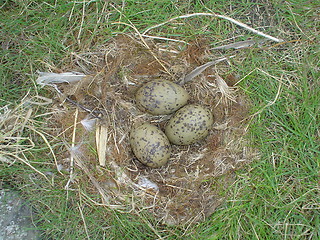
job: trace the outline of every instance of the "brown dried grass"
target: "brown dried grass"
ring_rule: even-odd
[[[165,78],[176,82],[199,65],[222,56],[215,56],[206,46],[205,41],[201,40],[189,44],[187,48],[180,42],[160,43],[146,38],[143,43],[134,37],[121,35],[115,38],[106,45],[93,52],[73,54],[73,60],[67,68],[89,74],[81,82],[69,84],[65,83],[58,86],[63,95],[56,99],[56,107],[61,111],[47,120],[52,122],[56,135],[66,142],[65,152],[60,154],[61,164],[70,164],[74,160],[74,171],[81,171],[85,174],[75,180],[70,170],[70,180],[67,187],[89,179],[94,187],[90,190],[100,193],[101,199],[100,204],[121,211],[138,213],[144,209],[150,212],[160,221],[171,225],[190,224],[204,220],[224,201],[224,194],[220,193],[233,183],[234,171],[251,161],[255,154],[249,146],[245,137],[246,131],[246,124],[245,120],[248,115],[248,101],[235,87],[231,88],[237,81],[236,74],[230,72],[229,63],[221,63],[208,69],[184,86],[191,95],[190,103],[200,103],[212,109],[215,119],[215,125],[206,139],[189,146],[174,146],[169,164],[157,169],[148,168],[136,160],[129,146],[128,135],[132,124],[139,121],[150,121],[162,128],[170,116],[152,116],[142,112],[135,107],[134,96],[135,92],[143,83],[158,78]],[[96,131],[86,131],[80,120],[97,117]],[[64,101],[69,98],[95,113],[91,114]],[[146,179],[154,184],[148,187],[145,183]]]
[[[52,181],[42,172],[37,169],[32,162],[28,159],[27,155],[35,149],[37,143],[34,141],[34,137],[40,139],[48,148],[57,168],[57,159],[46,134],[43,130],[36,127],[37,123],[37,110],[40,106],[47,105],[52,103],[51,99],[39,96],[29,96],[28,92],[17,106],[10,108],[12,106],[5,106],[0,109],[0,164],[9,167],[18,162],[26,165],[42,177],[52,185]],[[26,131],[30,134],[25,134]]]

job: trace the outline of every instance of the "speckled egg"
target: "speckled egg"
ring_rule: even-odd
[[[140,162],[150,167],[156,168],[162,166],[167,163],[170,157],[171,151],[171,146],[169,141],[166,135],[156,126],[149,123],[142,123],[144,124],[137,125],[133,127],[130,133],[130,142],[133,152]]]
[[[209,109],[199,105],[190,104],[184,107],[177,111],[174,115],[168,122],[165,128],[165,133],[170,141],[174,144],[181,145],[186,145],[194,143],[203,138],[207,136],[213,124],[213,115]]]
[[[174,112],[186,104],[189,98],[188,92],[182,87],[170,81],[166,80],[156,80],[148,82],[144,85],[137,91],[136,96],[136,103],[139,108],[143,111],[145,111],[154,115],[160,115],[169,114]]]

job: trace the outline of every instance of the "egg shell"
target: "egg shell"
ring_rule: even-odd
[[[169,141],[166,135],[156,126],[149,123],[142,123],[144,124],[137,125],[133,127],[130,133],[130,142],[133,152],[140,162],[148,166],[153,168],[160,167],[167,163],[170,157],[171,151],[171,146]]]
[[[184,88],[177,84],[167,80],[155,80],[149,82],[145,84],[137,91],[136,96],[136,103],[139,109],[145,111],[154,115],[161,115],[170,114],[174,112],[186,104],[190,97],[188,93]]]
[[[199,105],[191,104],[186,106],[185,106],[176,112],[171,118],[168,122],[165,128],[165,133],[171,143],[178,145],[186,145],[194,143],[203,138],[207,136],[213,124],[213,115],[209,109]]]

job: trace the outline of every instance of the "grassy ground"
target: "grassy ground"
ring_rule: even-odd
[[[117,32],[132,32],[131,28],[121,24],[110,24],[116,22],[131,22],[142,32],[149,27],[177,16],[189,13],[213,11],[242,21],[256,28],[263,26],[266,33],[290,41],[282,45],[268,44],[271,48],[259,49],[254,48],[227,52],[238,54],[232,69],[241,77],[240,86],[251,99],[253,116],[250,127],[250,137],[252,144],[260,150],[260,159],[244,169],[237,171],[237,181],[224,192],[229,197],[226,202],[207,222],[185,229],[159,226],[148,216],[139,216],[116,213],[94,205],[86,195],[80,195],[76,189],[67,193],[63,190],[51,187],[35,177],[30,182],[30,176],[34,176],[34,171],[22,164],[9,165],[1,163],[0,175],[2,186],[10,186],[20,189],[34,206],[39,215],[35,219],[45,239],[136,239],[155,239],[161,237],[168,239],[320,239],[319,159],[320,135],[319,129],[320,95],[319,72],[319,7],[311,1],[257,1],[253,3],[249,1],[172,1],[168,0],[150,1],[114,1],[113,6],[103,1],[28,1],[1,1],[0,18],[1,29],[0,106],[13,105],[30,90],[33,95],[37,90],[33,84],[36,70],[45,71],[67,71],[71,52],[85,51],[104,43]],[[195,17],[184,20],[185,25],[174,25],[168,24],[153,31],[152,34],[188,41],[201,36],[209,38],[212,44],[234,37],[238,40],[244,40],[255,35],[227,21],[205,17]],[[39,143],[30,156],[35,167],[43,172],[51,170],[50,155],[43,155],[45,148],[39,139]],[[67,180],[61,177],[61,183]]]

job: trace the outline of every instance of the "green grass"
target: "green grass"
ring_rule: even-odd
[[[142,32],[149,27],[176,16],[196,12],[207,12],[205,6],[217,13],[224,14],[248,23],[252,18],[257,20],[249,23],[254,27],[267,26],[265,32],[287,40],[300,40],[297,42],[289,43],[265,50],[249,49],[238,51],[237,55],[243,57],[235,60],[232,70],[243,78],[240,86],[252,101],[252,114],[262,110],[251,121],[249,137],[252,145],[259,149],[260,159],[238,171],[236,182],[225,191],[229,199],[213,215],[207,222],[192,227],[187,230],[157,225],[150,216],[140,216],[116,213],[93,204],[76,189],[68,192],[51,186],[42,181],[31,183],[29,178],[35,173],[26,166],[18,163],[11,166],[1,163],[0,175],[1,183],[20,189],[29,200],[38,214],[36,221],[45,239],[85,239],[87,235],[81,213],[85,216],[85,222],[90,239],[154,239],[159,238],[145,221],[149,221],[159,235],[168,239],[320,239],[319,184],[320,119],[319,48],[319,21],[313,1],[261,1],[257,3],[243,0],[231,1],[172,1],[168,0],[152,1],[115,1],[114,5],[122,14],[103,1],[93,1],[84,5],[79,1],[28,1],[6,1],[0,10],[1,14],[0,20],[1,28],[0,106],[13,105],[30,89],[33,95],[36,90],[33,85],[36,70],[44,71],[55,70],[67,71],[71,52],[78,52],[87,50],[103,44],[116,32],[129,32],[133,30],[123,25],[113,25],[112,22],[131,22]],[[254,35],[224,20],[202,17],[185,19],[185,24],[176,28],[169,24],[153,30],[151,34],[181,39],[187,41],[203,36],[210,39],[212,43],[240,35],[241,40]],[[45,171],[49,169],[42,145],[32,155],[36,160],[35,167]],[[255,10],[257,5],[261,8],[265,7],[262,18]],[[64,186],[66,179],[60,176],[61,186]],[[275,100],[280,83],[280,94]],[[265,108],[264,107],[275,99],[273,104]],[[85,194],[94,198],[90,192]]]

